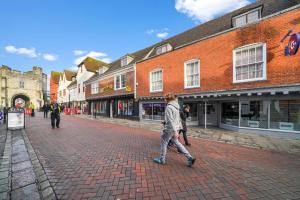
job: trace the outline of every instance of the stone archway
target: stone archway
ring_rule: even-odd
[[[27,95],[21,94],[16,94],[18,95],[14,95],[12,99],[11,106],[14,107],[12,106],[17,106],[17,105],[21,107],[25,107],[27,103],[31,102],[30,101],[30,99]]]

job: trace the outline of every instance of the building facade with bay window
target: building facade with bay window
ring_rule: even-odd
[[[283,135],[300,137],[300,52],[291,55],[287,55],[288,48],[294,50],[288,33],[300,37],[300,26],[297,21],[300,15],[300,7],[298,1],[270,0],[263,0],[244,7],[211,21],[205,23],[183,33],[165,40],[153,46],[144,59],[137,62],[136,66],[137,82],[137,96],[140,102],[139,107],[141,120],[163,120],[166,103],[162,100],[165,93],[172,92],[176,93],[182,106],[188,104],[191,108],[191,113],[187,124],[205,126],[215,126],[238,131]],[[293,33],[288,32],[292,29]]]

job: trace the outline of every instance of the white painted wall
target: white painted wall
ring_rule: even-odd
[[[71,81],[66,80],[65,72],[64,74],[63,72],[63,76],[60,77],[58,89],[58,103],[65,103],[69,102],[69,91],[67,87],[71,82]],[[66,94],[64,96],[63,93],[64,88],[66,90]],[[60,93],[62,93],[62,96],[60,96]]]
[[[92,72],[87,71],[84,65],[84,63],[82,66],[78,68],[76,79],[77,79],[77,84],[76,89],[74,93],[74,95],[76,98],[75,102],[76,101],[86,101],[85,92],[83,92],[83,83],[93,76],[95,74]],[[78,92],[78,87],[80,84],[80,92]]]

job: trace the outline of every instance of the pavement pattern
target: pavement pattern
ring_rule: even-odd
[[[187,134],[192,137],[206,139],[220,142],[240,145],[255,148],[261,149],[272,150],[278,152],[286,152],[300,155],[300,134],[286,134],[283,132],[278,132],[270,134],[266,133],[255,134],[248,132],[244,133],[231,131],[215,127],[208,127],[206,130],[204,127],[196,126],[189,126]],[[135,121],[124,119],[109,118],[100,116],[95,117],[90,115],[72,115],[77,117],[82,118],[108,123],[125,125],[131,127],[137,127],[149,130],[161,132],[161,123],[157,121],[149,121],[145,120],[139,121]]]
[[[186,158],[174,151],[168,151],[167,158],[167,164],[163,166],[152,162],[153,157],[159,155],[160,145],[160,134],[149,130],[67,116],[62,116],[61,129],[51,129],[50,120],[38,116],[33,118],[26,118],[26,133],[35,152],[58,199],[221,199],[225,200],[234,199],[300,199],[300,156],[284,153],[277,153],[270,151],[244,147],[235,145],[215,142],[203,139],[190,138],[192,146],[187,149],[198,159],[192,169],[187,166]]]

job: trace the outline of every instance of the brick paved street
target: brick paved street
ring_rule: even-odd
[[[31,143],[59,199],[188,199],[300,199],[300,157],[295,155],[267,151],[198,139],[191,138],[192,147],[188,147],[192,154],[196,156],[197,161],[193,168],[188,168],[184,157],[169,151],[167,157],[167,164],[163,167],[152,162],[152,158],[159,154],[159,133],[147,130],[67,116],[62,116],[61,128],[53,130],[49,127],[51,122],[40,117],[27,118],[26,132]]]

